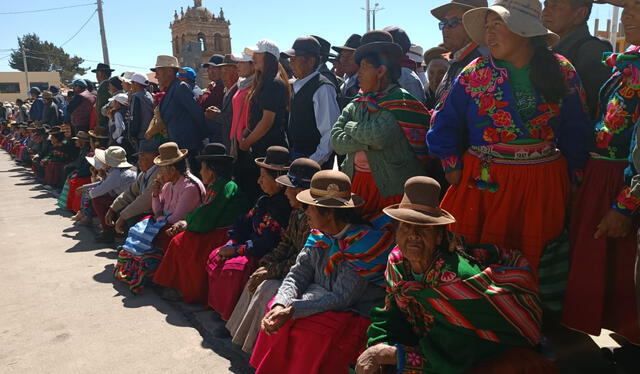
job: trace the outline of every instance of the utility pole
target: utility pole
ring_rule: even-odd
[[[379,5],[379,3],[375,3],[374,8],[370,10],[373,20],[373,28],[375,31],[376,27],[376,15],[378,11],[384,10],[384,8],[380,8]]]
[[[109,59],[107,43],[105,30],[102,4],[103,0],[97,0],[97,10],[99,18],[99,23],[101,38],[102,47],[103,55],[103,59],[105,64],[110,64]]]
[[[366,23],[366,32],[371,31],[370,24],[370,0],[365,0],[365,5]]]
[[[613,47],[614,52],[618,52],[617,49],[618,30],[619,18],[619,9],[617,6],[613,6],[613,13],[611,25],[610,37],[610,41]]]
[[[29,97],[30,85],[30,83],[28,73],[28,68],[26,54],[25,47],[19,37],[18,38],[18,42],[22,53],[24,70],[25,74],[26,85],[27,93],[27,97]]]

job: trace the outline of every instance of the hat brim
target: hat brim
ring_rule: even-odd
[[[257,158],[254,160],[257,165],[263,168],[276,171],[285,171],[289,169],[289,165],[280,165],[268,164],[264,162],[266,158],[267,157],[259,157],[261,158]]]
[[[520,29],[523,25],[521,17],[513,17],[508,9],[499,5],[494,5],[489,7],[475,8],[466,12],[463,16],[463,25],[469,36],[473,41],[480,45],[486,45],[485,36],[485,30],[486,18],[489,12],[496,13],[505,23],[511,32],[526,38],[530,38],[542,36],[546,37],[548,46],[553,46],[559,41],[560,37],[556,34],[546,28],[539,20],[529,24],[531,29],[525,32]]]
[[[93,73],[95,73],[99,71],[108,72],[112,72],[116,70],[114,69],[94,69],[90,71]]]
[[[370,53],[382,53],[389,54],[393,58],[400,58],[403,53],[401,48],[398,44],[391,42],[372,42],[361,46],[356,50],[355,55],[355,61],[358,65],[364,56]]]
[[[180,152],[183,154],[178,157],[171,159],[163,160],[162,161],[161,156],[157,156],[154,160],[154,164],[158,166],[168,166],[176,163],[186,158],[188,154],[188,150],[186,149],[180,149]]]
[[[343,51],[345,50],[350,51],[354,51],[357,49],[355,48],[354,48],[346,46],[333,46],[332,49],[333,50],[339,54]]]
[[[177,66],[156,66],[152,68],[149,69],[153,72],[157,72],[155,71],[159,68],[173,68],[178,70],[181,68]]]
[[[101,162],[102,164],[107,165],[108,165],[106,162],[106,151],[101,149],[96,148],[94,152],[94,158]]]
[[[364,205],[364,201],[361,197],[357,195],[352,193],[350,200],[341,201],[336,199],[326,198],[323,197],[322,200],[312,197],[310,188],[302,191],[296,195],[296,199],[300,202],[304,204],[316,206],[321,207],[342,209],[353,208],[357,208]]]
[[[227,155],[198,155],[197,157],[196,155],[196,160],[200,161],[207,160],[213,160],[226,161],[230,162],[234,160],[233,156]]]
[[[448,225],[456,222],[455,218],[448,212],[440,208],[441,214],[440,216],[412,209],[400,208],[400,204],[395,204],[383,209],[384,213],[395,220],[416,225],[425,226]]]
[[[101,162],[94,157],[86,156],[85,157],[86,161],[92,166],[97,169],[101,168],[101,165],[97,165],[96,162]]]
[[[275,180],[277,183],[286,187],[295,188],[299,188],[292,183],[290,178],[286,175],[284,175],[277,177]]]
[[[432,15],[439,20],[443,20],[449,11],[456,8],[466,10],[464,11],[474,9],[474,7],[470,5],[463,4],[457,3],[448,3],[431,10]]]
[[[98,135],[92,130],[91,129],[88,133],[90,137],[92,137],[98,139],[107,139],[110,138],[106,135]]]
[[[89,137],[85,138],[86,137],[79,137],[75,136],[70,139],[75,140],[80,140],[89,141],[90,139]]]

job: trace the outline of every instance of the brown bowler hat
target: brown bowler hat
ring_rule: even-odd
[[[106,128],[98,126],[92,130],[91,129],[88,133],[90,137],[101,139],[107,139],[109,138],[108,133]]]
[[[296,197],[298,201],[308,205],[331,208],[354,208],[362,206],[365,203],[361,197],[351,192],[351,180],[347,175],[339,171],[333,170],[323,170],[314,174],[311,180],[310,188],[299,193]]]
[[[440,186],[438,182],[432,178],[421,176],[416,176],[407,180],[404,186],[404,195],[402,201],[398,204],[392,205],[383,209],[384,213],[396,220],[416,225],[426,226],[445,225],[457,222],[455,218],[449,213],[439,207]]]
[[[266,169],[278,171],[285,171],[289,169],[290,161],[290,153],[288,149],[284,147],[280,146],[272,146],[267,149],[266,153],[266,157],[255,158],[255,163],[259,166]]]
[[[174,164],[186,158],[188,154],[188,149],[180,149],[176,142],[168,142],[159,146],[158,150],[160,154],[154,160],[154,164],[160,166],[166,166]]]

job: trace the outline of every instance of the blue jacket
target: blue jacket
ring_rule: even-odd
[[[31,108],[29,112],[29,116],[32,121],[41,121],[43,117],[44,111],[44,101],[42,98],[38,97],[39,98],[35,99],[31,106]]]
[[[161,117],[166,125],[170,141],[176,141],[180,148],[185,148],[193,152],[198,152],[202,147],[202,141],[205,137],[207,130],[203,109],[194,99],[192,91],[187,84],[176,79],[168,88],[165,96],[160,104],[160,111]]]

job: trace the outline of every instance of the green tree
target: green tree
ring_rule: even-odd
[[[83,59],[77,56],[71,57],[64,49],[46,41],[41,41],[39,37],[35,34],[27,34],[20,38],[20,48],[11,54],[9,64],[12,68],[20,71],[24,71],[22,48],[26,49],[28,71],[59,71],[63,82],[71,82],[76,74],[83,75],[87,69],[81,68],[80,64],[84,63]]]

